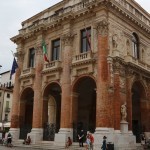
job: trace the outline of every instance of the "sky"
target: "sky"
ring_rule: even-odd
[[[13,60],[13,55],[11,51],[16,52],[16,44],[13,43],[10,39],[10,38],[15,36],[18,34],[18,30],[21,29],[21,22],[22,22],[38,13],[51,6],[61,1],[62,0],[2,0],[4,1],[0,3],[0,65],[2,66],[0,70],[0,73],[2,73],[6,71],[11,70],[11,68]],[[150,0],[136,0],[142,7],[150,13]]]

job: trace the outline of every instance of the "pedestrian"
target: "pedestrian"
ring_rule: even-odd
[[[12,143],[12,137],[11,133],[8,133],[7,138],[7,145],[8,147],[12,147],[11,141]]]
[[[90,139],[91,143],[90,141],[90,146],[91,150],[93,150],[94,142],[94,138],[92,134],[92,133],[89,132]]]
[[[107,150],[107,145],[106,141],[107,137],[105,135],[103,138],[103,143],[101,149],[103,150]]]
[[[68,137],[66,144],[66,148],[67,148],[72,145],[72,141],[70,137]]]
[[[91,143],[90,136],[91,135],[87,134],[86,139],[86,147],[85,145],[86,149],[86,150],[90,150],[90,145]]]
[[[82,129],[78,135],[79,142],[79,146],[82,147],[83,147],[84,137],[84,131]]]

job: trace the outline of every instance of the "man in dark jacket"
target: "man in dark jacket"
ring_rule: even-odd
[[[82,129],[78,135],[79,142],[79,146],[82,147],[83,147],[84,137],[84,133]]]

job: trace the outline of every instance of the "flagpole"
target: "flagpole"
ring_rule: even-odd
[[[15,55],[12,50],[10,50],[13,56],[14,58],[15,56]]]

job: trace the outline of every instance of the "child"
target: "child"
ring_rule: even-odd
[[[90,135],[88,134],[86,138],[86,150],[88,150],[89,149],[90,150],[90,144],[91,144]]]

